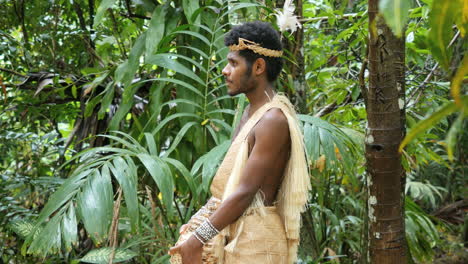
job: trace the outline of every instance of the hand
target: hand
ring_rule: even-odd
[[[175,247],[170,248],[169,253],[171,255],[177,254],[177,253],[181,255],[183,264],[202,264],[202,258],[203,244],[196,238],[192,235],[186,241],[179,245],[173,246]]]
[[[185,224],[181,226],[179,230],[179,234],[182,234],[187,231],[187,230],[189,226],[189,224]]]

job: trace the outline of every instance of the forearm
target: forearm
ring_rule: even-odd
[[[249,206],[254,198],[256,193],[256,189],[248,189],[240,187],[230,196],[226,200],[222,202],[217,210],[213,214],[209,219],[213,226],[219,230],[221,230],[235,221],[242,215]]]

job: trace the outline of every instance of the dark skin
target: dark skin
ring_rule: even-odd
[[[210,218],[211,223],[220,231],[237,220],[250,205],[258,191],[263,192],[265,206],[273,205],[282,180],[282,176],[289,156],[290,142],[289,129],[287,119],[280,109],[274,108],[266,112],[261,119],[248,135],[249,149],[249,156],[238,186],[234,193],[224,200]],[[235,132],[235,137],[254,112],[274,97],[273,86],[267,79],[265,59],[260,58],[253,62],[250,73],[246,60],[236,51],[228,53],[228,63],[223,71],[228,87],[228,93],[233,96],[243,92],[251,103],[244,113],[240,123]],[[184,264],[202,264],[202,243],[193,236],[181,244],[170,249],[169,254],[180,253]],[[188,227],[184,225],[181,230],[182,233]]]

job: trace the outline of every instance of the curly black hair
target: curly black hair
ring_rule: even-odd
[[[231,31],[227,33],[224,40],[224,44],[227,46],[238,44],[238,39],[243,38],[252,41],[261,45],[262,47],[275,50],[282,50],[282,45],[279,34],[269,23],[258,21],[248,22],[238,26],[233,27]],[[258,54],[248,49],[239,51],[239,55],[246,59],[249,73],[251,71],[252,65],[257,58],[262,58],[266,61],[267,77],[268,81],[271,82],[275,81],[281,72],[283,65],[283,59],[279,57],[269,57]]]

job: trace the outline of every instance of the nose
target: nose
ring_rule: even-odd
[[[229,64],[228,64],[223,68],[222,73],[225,77],[228,77],[230,73]]]

